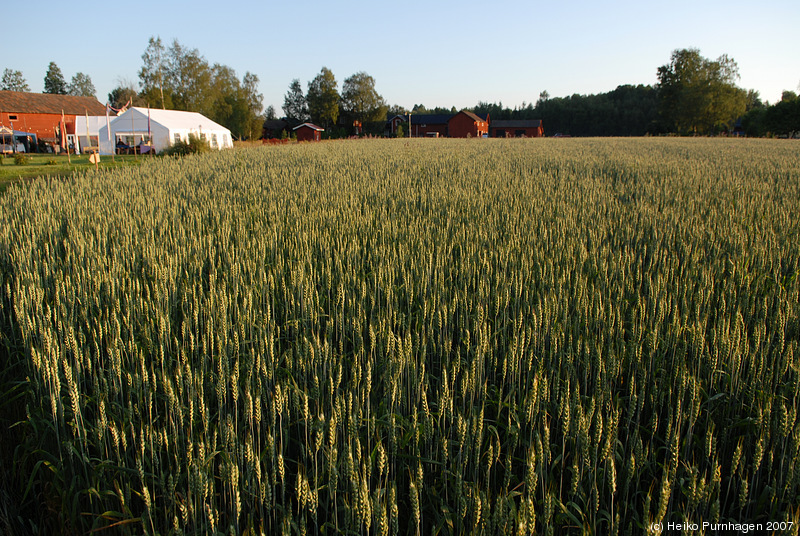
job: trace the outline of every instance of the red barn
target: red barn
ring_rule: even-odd
[[[69,140],[75,136],[75,116],[80,115],[98,116],[105,115],[107,108],[93,97],[87,97],[7,91],[0,91],[0,125],[9,127],[13,126],[14,130],[36,134],[38,139],[52,145],[56,145],[56,128],[61,121],[63,112],[66,125],[66,132]]]
[[[496,120],[491,123],[490,130],[490,136],[502,138],[507,137],[544,137],[542,120]]]
[[[488,134],[489,130],[489,118],[488,114],[483,118],[469,111],[463,110],[449,119],[448,124],[448,128],[449,136],[455,138],[482,137]]]
[[[324,130],[323,128],[311,123],[304,123],[293,128],[296,135],[298,141],[321,141],[321,134]]]
[[[411,119],[410,128],[412,137],[444,137],[448,135],[448,122],[452,115],[450,114],[423,114],[417,115],[411,114]]]

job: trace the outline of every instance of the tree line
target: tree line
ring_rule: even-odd
[[[139,72],[140,90],[137,94],[134,88],[122,85],[109,93],[109,101],[121,105],[130,100],[141,106],[197,112],[230,129],[233,136],[242,139],[256,139],[261,136],[263,119],[262,115],[263,97],[258,91],[259,77],[247,71],[240,81],[234,69],[228,66],[216,63],[211,65],[196,48],[185,47],[176,40],[167,48],[159,37],[151,37],[142,56],[143,65]]]
[[[771,106],[761,101],[758,92],[737,87],[739,72],[737,63],[725,54],[713,61],[703,57],[696,48],[674,50],[669,63],[657,68],[658,83],[654,85],[621,85],[608,93],[551,98],[546,90],[541,93],[536,103],[525,103],[512,109],[500,103],[481,102],[467,110],[480,114],[489,114],[492,119],[541,119],[549,135],[560,133],[576,136],[632,136],[673,134],[686,135],[706,135],[729,134],[756,136],[792,136],[800,132],[800,100],[794,92],[785,91],[781,101]],[[374,79],[365,73],[358,73],[344,81],[342,94],[338,93],[335,77],[329,69],[324,68],[309,84],[305,96],[299,79],[292,80],[282,108],[290,125],[310,120],[327,128],[337,125],[345,132],[352,121],[372,122],[372,130],[381,131],[388,114],[457,113],[458,109],[441,107],[430,109],[419,103],[410,110],[397,106],[389,107],[374,89]]]
[[[44,78],[44,93],[79,96],[96,97],[96,90],[89,75],[79,72],[72,76],[71,82],[67,82],[61,70],[55,62],[50,62]],[[0,90],[7,91],[29,92],[30,88],[21,71],[5,68],[0,83]]]
[[[349,135],[355,127],[362,132],[382,134],[388,112],[399,107],[390,107],[376,89],[374,78],[365,72],[358,72],[345,79],[340,94],[334,73],[325,66],[307,85],[307,90],[305,94],[299,79],[293,79],[284,98],[283,108],[285,119],[290,127],[308,121],[312,122],[329,130],[328,136],[340,136]]]
[[[784,91],[780,101],[772,105],[762,102],[758,92],[737,87],[739,72],[737,63],[725,54],[712,61],[703,57],[696,48],[673,50],[670,62],[657,68],[658,83],[651,85],[622,85],[606,93],[551,98],[544,90],[536,102],[509,108],[500,103],[481,102],[467,110],[481,114],[489,113],[492,119],[541,119],[548,134],[562,133],[577,136],[630,136],[676,134],[689,135],[741,134],[751,136],[794,136],[800,134],[800,99],[794,91]],[[263,110],[263,97],[258,91],[258,76],[247,71],[240,81],[232,67],[219,64],[210,65],[197,49],[185,47],[176,40],[167,48],[159,37],[151,37],[142,58],[138,90],[133,82],[123,81],[107,96],[112,107],[120,108],[128,104],[199,112],[230,129],[234,137],[254,139],[260,137],[264,120],[277,119],[273,106]],[[356,124],[362,133],[382,134],[387,117],[396,114],[457,113],[456,107],[428,108],[419,103],[409,109],[396,105],[390,106],[376,90],[374,78],[365,72],[358,72],[345,79],[340,90],[336,77],[329,68],[323,68],[304,88],[298,78],[291,81],[282,106],[284,117],[290,128],[308,120],[326,128],[326,137],[340,137],[352,134]],[[96,91],[88,74],[76,73],[68,84],[56,63],[50,62],[45,78],[45,93],[95,96]],[[21,71],[5,69],[0,86],[3,90],[30,91]]]
[[[781,102],[772,105],[762,102],[757,91],[741,89],[736,84],[739,78],[738,67],[734,60],[725,55],[713,60],[702,57],[698,49],[682,49],[672,52],[670,63],[657,68],[658,83],[654,85],[622,85],[607,93],[551,98],[544,90],[535,104],[530,103],[511,109],[499,104],[481,102],[472,109],[477,113],[489,113],[492,119],[541,119],[549,134],[561,133],[577,136],[630,136],[674,134],[694,135],[739,134],[750,136],[790,136],[800,133],[800,100],[794,92],[784,90]]]

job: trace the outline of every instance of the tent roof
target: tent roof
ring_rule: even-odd
[[[106,125],[106,116],[88,116],[88,124],[90,133],[96,134],[98,130]],[[77,115],[75,118],[75,133],[78,135],[86,135],[87,117],[84,115]]]
[[[211,120],[199,113],[174,110],[170,110],[150,109],[137,107],[133,107],[114,119],[113,123],[119,123],[120,128],[125,129],[126,121],[130,122],[130,114],[134,114],[134,119],[148,118],[148,111],[151,123],[157,123],[171,130],[195,130],[222,131],[231,132],[226,128]]]

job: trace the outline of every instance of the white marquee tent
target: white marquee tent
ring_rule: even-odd
[[[77,115],[75,118],[75,135],[78,139],[79,148],[84,152],[88,152],[97,151],[98,145],[99,132],[101,128],[106,126],[107,122],[106,116],[85,116]]]
[[[129,146],[138,145],[149,138],[157,153],[162,151],[178,141],[187,142],[189,134],[197,135],[208,142],[213,150],[233,147],[230,130],[195,112],[190,112],[132,107],[120,115],[112,119],[109,126],[104,125],[99,129],[100,153],[104,155],[111,155],[119,141]]]

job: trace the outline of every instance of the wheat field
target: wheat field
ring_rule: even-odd
[[[157,159],[134,168],[89,173],[66,180],[40,179],[0,197],[0,318],[5,367],[14,374],[14,460],[24,508],[41,507],[42,515],[25,522],[31,533],[104,534],[642,534],[668,523],[783,523],[795,535],[800,519],[800,350],[800,149],[789,140],[647,139],[415,140],[345,141],[246,149],[179,159]]]

